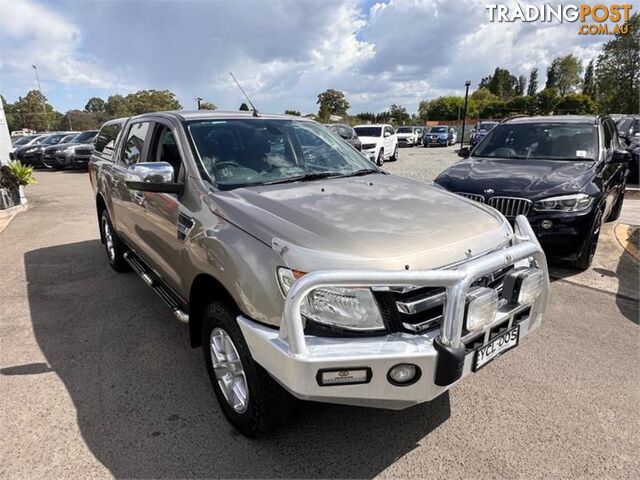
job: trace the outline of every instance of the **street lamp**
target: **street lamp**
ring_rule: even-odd
[[[201,108],[201,101],[204,99],[201,97],[196,97],[195,99],[197,103],[197,109],[200,110]]]
[[[38,70],[36,65],[32,64],[32,66],[35,71],[38,89],[40,95],[41,103],[42,103],[45,122],[46,129],[48,132],[49,128],[47,114],[46,110],[46,106],[39,79]]]
[[[465,127],[466,123],[467,109],[468,95],[469,87],[471,83],[470,81],[466,81],[465,84],[466,89],[465,92],[464,106],[463,119],[461,137],[460,145],[461,149],[463,147],[464,139]]]

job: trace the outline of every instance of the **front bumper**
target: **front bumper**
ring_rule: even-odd
[[[438,137],[432,138],[428,138],[428,137],[423,139],[423,145],[426,146],[447,146],[448,144],[448,138]]]
[[[399,137],[398,140],[398,145],[401,146],[414,146],[415,144],[414,139],[412,138]]]
[[[458,381],[471,373],[474,353],[463,334],[464,311],[469,285],[478,278],[506,265],[529,259],[544,272],[544,289],[533,304],[499,314],[494,322],[478,338],[488,340],[492,327],[503,325],[509,328],[518,322],[521,338],[539,326],[548,301],[549,283],[545,256],[526,218],[521,216],[516,219],[515,245],[483,256],[448,270],[400,271],[358,271],[352,270],[313,272],[296,281],[286,296],[282,324],[279,331],[256,323],[242,316],[237,318],[253,358],[285,388],[298,398],[309,400],[393,409],[400,409],[435,398]],[[360,286],[364,285],[446,287],[446,303],[442,328],[421,335],[394,333],[377,337],[333,338],[305,335],[300,309],[301,303],[311,290],[325,286]],[[368,367],[372,372],[367,383],[343,385],[320,385],[317,379],[320,369],[348,370]],[[410,363],[418,366],[423,374],[416,383],[406,386],[394,386],[387,378],[388,369],[400,363]]]
[[[376,149],[369,149],[365,150],[362,150],[361,153],[367,157],[371,162],[375,163],[377,159]]]
[[[583,249],[585,243],[588,239],[592,228],[596,209],[592,207],[589,211],[579,213],[557,212],[533,212],[528,215],[528,220],[547,256],[559,260],[576,260]],[[550,228],[542,228],[543,221],[550,221],[552,224]]]

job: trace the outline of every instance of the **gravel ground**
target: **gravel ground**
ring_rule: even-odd
[[[459,144],[448,147],[431,147],[425,148],[421,147],[405,148],[400,149],[399,154],[399,160],[395,162],[386,162],[383,167],[387,171],[394,174],[410,178],[418,181],[429,182],[433,181],[437,175],[459,159],[455,151],[459,149]]]

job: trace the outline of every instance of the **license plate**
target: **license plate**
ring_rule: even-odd
[[[520,326],[518,326],[499,334],[486,344],[476,348],[473,366],[473,370],[474,372],[480,369],[507,351],[517,346],[519,341],[519,332]]]

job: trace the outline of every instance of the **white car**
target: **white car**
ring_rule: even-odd
[[[376,124],[372,125],[361,125],[353,127],[362,143],[362,153],[371,161],[381,166],[385,160],[396,161],[398,158],[398,139],[392,126],[387,124]]]
[[[418,144],[418,137],[414,127],[410,126],[401,126],[397,128],[396,133],[398,140],[399,145],[402,146],[412,147]]]

